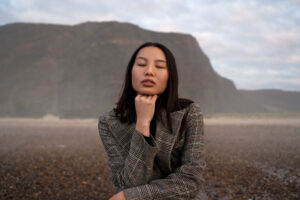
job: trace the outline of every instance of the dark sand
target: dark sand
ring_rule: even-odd
[[[0,119],[0,199],[107,199],[113,195],[114,188],[110,181],[107,158],[98,134],[97,125],[97,120],[43,120],[21,119]],[[205,134],[207,166],[203,174],[206,181],[205,187],[210,199],[300,199],[300,119],[261,119],[255,120],[223,118],[205,120]]]

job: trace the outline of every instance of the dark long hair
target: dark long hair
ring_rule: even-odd
[[[159,43],[153,42],[146,42],[136,49],[129,61],[126,72],[125,76],[125,80],[122,87],[122,91],[121,96],[114,111],[116,116],[117,116],[121,122],[130,124],[136,121],[135,98],[137,94],[132,85],[132,78],[131,74],[133,66],[135,62],[136,57],[138,53],[142,48],[151,46],[156,47],[160,49],[164,52],[166,59],[167,63],[167,67],[169,75],[167,86],[164,92],[157,98],[155,108],[155,113],[153,118],[151,122],[151,130],[155,132],[156,120],[162,121],[162,110],[166,110],[167,124],[168,128],[172,131],[172,123],[170,117],[170,113],[182,109],[194,102],[188,99],[178,98],[178,75],[177,68],[174,56],[168,48],[163,45]]]

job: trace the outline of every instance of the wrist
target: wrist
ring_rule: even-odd
[[[144,127],[150,126],[150,122],[144,121],[146,120],[141,120],[137,119],[136,124],[141,126],[145,126]]]
[[[144,136],[149,137],[150,135],[150,125],[144,124],[136,124],[136,130],[137,130],[143,134]]]

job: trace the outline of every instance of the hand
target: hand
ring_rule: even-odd
[[[150,135],[150,124],[152,119],[154,115],[155,109],[155,103],[157,99],[158,95],[149,95],[149,96],[138,94],[135,98],[135,106],[137,118],[136,127],[136,129],[142,133],[143,133],[144,136],[149,137]]]
[[[124,194],[124,192],[122,191],[112,196],[109,200],[126,200]]]

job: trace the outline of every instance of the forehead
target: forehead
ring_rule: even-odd
[[[138,53],[136,57],[143,57],[149,59],[154,59],[154,60],[158,59],[162,60],[166,60],[166,59],[165,55],[163,51],[157,47],[149,46],[150,47],[145,47],[141,49]]]

